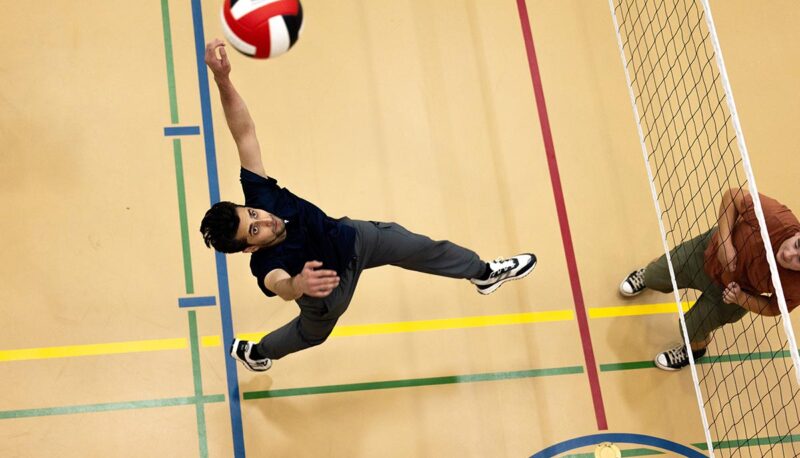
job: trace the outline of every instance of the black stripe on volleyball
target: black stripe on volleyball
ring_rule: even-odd
[[[286,15],[282,16],[285,23],[290,36],[290,42],[289,49],[295,44],[298,39],[298,35],[302,24],[303,17],[303,13],[302,4],[298,1],[298,14],[294,16]]]

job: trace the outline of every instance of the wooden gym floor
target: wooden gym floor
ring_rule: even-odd
[[[305,1],[306,29],[295,50],[273,61],[254,61],[232,52],[233,77],[256,122],[268,174],[334,216],[398,221],[410,229],[471,247],[486,259],[532,249],[541,260],[533,275],[482,298],[466,283],[387,268],[367,272],[335,335],[323,345],[279,360],[267,374],[247,373],[226,356],[226,337],[236,333],[256,338],[293,318],[296,305],[263,297],[250,274],[246,255],[218,256],[203,246],[197,227],[212,199],[241,201],[236,154],[216,94],[197,58],[197,47],[220,34],[219,1],[89,2],[31,2],[0,17],[5,56],[0,67],[0,174],[3,313],[0,352],[0,455],[6,457],[192,456],[355,457],[526,457],[563,441],[595,434],[638,434],[692,447],[704,440],[689,371],[667,374],[643,363],[677,338],[671,296],[648,293],[625,302],[615,292],[622,277],[660,252],[661,244],[609,10],[606,1],[371,0]],[[760,3],[732,0],[711,2],[760,190],[800,211],[796,172],[800,95],[796,86],[800,57],[800,5],[788,0]],[[530,27],[546,107],[535,97],[523,30]],[[540,121],[546,111],[555,154],[548,157]],[[644,443],[622,447],[630,453],[674,453]],[[591,453],[587,445],[568,454]]]

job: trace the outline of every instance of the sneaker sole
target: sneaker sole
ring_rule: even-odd
[[[229,352],[230,356],[237,360],[241,362],[241,361],[235,353],[235,349],[239,346],[237,345],[242,341],[239,339],[235,338],[229,348]]]
[[[262,372],[266,371],[270,369],[272,365],[272,360],[270,359],[268,364],[266,368],[262,369],[253,369],[250,365],[243,361],[235,354],[235,350],[238,346],[240,339],[234,339],[234,340],[229,349],[229,353],[231,357],[243,365],[244,367],[253,372]]]
[[[524,278],[532,272],[538,263],[538,258],[532,264],[528,270],[513,277],[502,280],[490,286],[489,288],[483,289],[478,288],[478,292],[483,295],[487,295],[490,294],[500,287],[503,284],[507,282]]]

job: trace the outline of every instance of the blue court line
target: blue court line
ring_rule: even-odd
[[[590,435],[567,440],[547,448],[531,456],[531,458],[550,458],[565,452],[588,446],[596,445],[605,442],[611,442],[617,444],[634,444],[650,446],[673,452],[680,456],[692,458],[706,458],[706,456],[698,451],[674,442],[656,437],[638,434],[622,433],[602,433],[600,434]]]
[[[199,126],[175,126],[171,127],[164,127],[164,135],[168,137],[171,136],[177,136],[198,135],[200,134],[200,130]]]
[[[210,202],[213,204],[220,201],[220,196],[212,116],[210,103],[208,73],[204,62],[205,42],[201,4],[199,0],[191,0],[198,83],[202,117],[202,122],[205,151]],[[227,347],[223,344],[222,349],[225,363],[234,457],[239,458],[245,457],[245,452],[237,369],[234,361],[227,353]],[[215,251],[215,256],[218,291],[223,343],[232,342],[234,337],[226,259],[225,255]]]
[[[179,308],[192,307],[211,306],[216,305],[216,298],[213,296],[205,296],[201,297],[187,297],[178,299],[178,304]]]

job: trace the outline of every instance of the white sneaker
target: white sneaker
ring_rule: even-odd
[[[272,363],[271,359],[267,358],[261,359],[251,359],[250,356],[251,351],[254,344],[246,340],[234,339],[230,348],[230,355],[235,359],[243,363],[249,370],[259,372],[266,371],[271,368]]]
[[[491,293],[501,286],[505,282],[522,278],[528,275],[533,269],[538,261],[535,254],[525,253],[506,259],[499,258],[488,263],[491,272],[487,279],[471,279],[470,281],[477,286],[477,289],[480,294],[487,295]]]
[[[639,269],[633,272],[632,272],[623,280],[619,286],[619,292],[624,296],[630,297],[638,295],[646,288],[645,283],[645,269]]]
[[[654,361],[657,367],[663,370],[670,371],[677,371],[690,364],[687,349],[683,343],[656,355]],[[693,351],[693,357],[696,361],[706,354],[706,349],[699,350]]]

